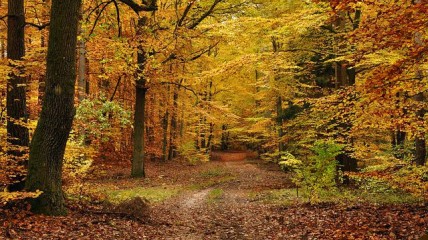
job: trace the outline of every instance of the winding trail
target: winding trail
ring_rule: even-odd
[[[264,163],[239,160],[232,154],[231,161],[224,161],[216,167],[221,167],[223,173],[233,177],[226,181],[215,184],[205,189],[192,191],[175,198],[171,199],[159,206],[155,207],[152,216],[156,217],[154,221],[166,223],[164,228],[157,229],[164,233],[163,237],[166,239],[276,239],[281,238],[280,233],[272,236],[273,229],[270,227],[277,225],[276,221],[269,217],[275,210],[269,205],[254,201],[254,195],[258,192],[278,189],[286,187],[289,182],[286,175],[273,165],[269,166]],[[212,200],[211,192],[221,193]],[[160,232],[155,233],[158,237]]]

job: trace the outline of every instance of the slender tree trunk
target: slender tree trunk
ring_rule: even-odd
[[[170,160],[177,156],[176,155],[176,148],[177,128],[177,123],[178,103],[178,96],[179,86],[177,86],[173,91],[173,106],[171,119],[170,132],[170,141],[168,157],[169,161]]]
[[[27,81],[26,77],[22,76],[24,67],[11,64],[15,71],[10,74],[7,83],[7,124],[8,158],[11,164],[22,168],[15,176],[10,176],[12,183],[9,187],[10,191],[22,190],[25,185],[25,175],[23,171],[26,167],[27,161],[24,156],[27,151],[29,143],[29,133],[26,125],[28,117],[26,105],[26,85]],[[12,60],[21,61],[25,53],[24,24],[25,26],[24,5],[24,0],[8,0],[8,15],[7,50],[7,57]]]
[[[162,127],[163,131],[162,144],[162,161],[165,161],[165,163],[168,159],[167,151],[168,147],[168,128],[169,110],[167,109],[165,114],[162,119]]]
[[[52,215],[56,215],[65,214],[64,199],[62,188],[62,172],[63,160],[66,144],[72,125],[73,118],[75,113],[74,104],[75,83],[76,75],[76,63],[77,31],[79,15],[81,4],[81,0],[52,0],[49,41],[47,57],[46,88],[46,93],[40,117],[31,143],[28,176],[26,187],[29,191],[34,191],[39,190],[43,191],[40,197],[32,201],[32,211]]]
[[[86,44],[84,39],[80,39],[78,43],[78,94],[78,98],[79,102],[80,102],[85,99],[87,91],[86,68]],[[79,26],[79,34],[82,34],[81,27],[81,23]]]
[[[210,123],[210,127],[208,139],[207,144],[207,152],[211,152],[212,144],[213,135],[214,125],[213,123]]]
[[[147,93],[146,80],[143,74],[144,67],[147,59],[146,58],[144,49],[140,46],[138,50],[137,59],[138,68],[137,72],[136,91],[136,96],[134,118],[133,148],[132,168],[131,173],[131,177],[145,177],[145,141],[144,137],[145,119],[146,91]],[[137,35],[141,37],[143,33],[143,28],[147,20],[145,17],[139,18],[137,29]]]
[[[403,159],[404,157],[404,152],[403,154],[405,140],[406,136],[406,132],[404,132],[399,129],[395,131],[392,131],[392,145],[394,152],[394,156],[399,159]]]
[[[1,50],[0,54],[0,58],[6,58],[6,46],[3,38],[2,40],[1,38],[0,43],[0,52]]]
[[[426,163],[426,155],[427,151],[426,148],[425,132],[421,132],[415,139],[415,161],[416,165],[421,166],[425,165]],[[420,32],[416,32],[414,36],[414,41],[415,45],[419,46],[423,46],[426,44]],[[424,74],[420,68],[419,64],[416,65],[417,71],[417,78],[420,82],[424,78]],[[422,108],[416,113],[422,123],[426,112],[426,110]],[[415,100],[419,102],[423,102],[425,101],[424,92],[421,92],[415,96]],[[421,2],[421,0],[413,0],[412,2],[413,4],[417,4]],[[420,60],[422,59],[417,59]]]
[[[280,153],[286,150],[284,144],[281,139],[284,135],[283,130],[283,121],[282,117],[283,113],[282,102],[282,98],[278,96],[277,101],[276,107],[277,113],[277,118],[276,122],[277,122],[278,139],[278,149]]]
[[[414,160],[417,166],[422,166],[426,164],[426,156],[427,152],[426,147],[425,133],[421,133],[421,135],[417,136],[415,139],[415,158]],[[416,101],[423,102],[425,99],[423,93],[419,93],[415,98]],[[420,119],[423,119],[425,114],[425,109],[420,109],[417,114]]]
[[[229,135],[228,137],[227,127],[226,125],[222,125],[222,129],[221,144],[221,150],[228,150],[228,139]]]

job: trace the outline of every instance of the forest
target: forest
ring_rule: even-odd
[[[428,2],[423,0],[64,0],[0,0],[0,239],[428,239],[428,174],[426,140],[428,131]]]

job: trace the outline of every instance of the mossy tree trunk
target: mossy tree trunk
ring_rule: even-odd
[[[46,90],[40,118],[31,143],[30,150],[28,177],[26,185],[27,190],[32,191],[40,190],[43,191],[40,197],[32,201],[32,211],[49,215],[58,215],[65,214],[64,199],[62,189],[62,173],[63,159],[67,140],[70,132],[75,111],[74,106],[74,98],[76,74],[76,58],[77,30],[81,0],[52,0],[49,40],[47,57]]]
[[[25,178],[24,169],[26,168],[27,162],[25,155],[28,149],[29,141],[29,134],[28,129],[25,125],[27,122],[26,93],[26,78],[23,74],[23,67],[16,64],[12,63],[14,70],[9,76],[7,83],[7,124],[8,158],[11,166],[15,168],[23,168],[11,178],[12,183],[9,187],[9,190],[14,191],[22,190],[25,186]],[[7,44],[7,58],[14,61],[21,61],[25,54],[25,47],[24,28],[25,24],[24,7],[24,0],[8,0],[8,21]]]

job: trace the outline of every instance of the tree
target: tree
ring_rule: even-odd
[[[13,70],[10,74],[7,84],[7,132],[8,136],[7,139],[9,144],[8,151],[9,163],[13,166],[17,166],[23,169],[17,171],[16,177],[12,177],[12,183],[9,187],[10,191],[22,190],[24,187],[24,181],[25,177],[24,170],[27,164],[25,153],[29,144],[29,133],[26,125],[27,121],[26,92],[26,78],[23,74],[23,67],[19,63],[23,58],[25,54],[25,46],[24,31],[25,23],[24,0],[8,0],[8,18],[7,53],[8,60],[10,58]]]
[[[51,215],[58,215],[65,214],[64,199],[62,189],[62,167],[65,148],[71,128],[73,119],[75,113],[74,104],[74,99],[76,72],[76,61],[77,31],[81,4],[81,0],[52,0],[49,38],[47,60],[46,83],[46,90],[42,110],[31,144],[26,189],[30,191],[42,190],[43,192],[39,198],[32,200],[32,212],[41,213]]]

